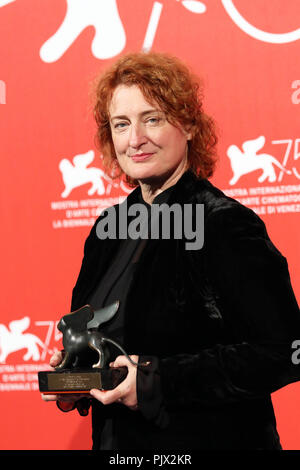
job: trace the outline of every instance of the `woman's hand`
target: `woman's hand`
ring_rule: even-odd
[[[42,399],[45,401],[58,401],[62,408],[66,411],[69,409],[73,409],[74,405],[74,403],[83,397],[85,397],[88,395],[72,394],[60,394],[62,395],[56,394],[42,394]],[[63,358],[63,354],[62,351],[56,351],[51,357],[49,362],[50,366],[54,368],[55,367],[61,363]]]
[[[113,403],[121,403],[129,408],[134,411],[138,409],[136,386],[137,367],[130,363],[131,362],[123,355],[117,357],[114,362],[110,363],[110,367],[119,367],[126,366],[128,369],[128,373],[126,377],[117,387],[112,390],[103,391],[103,390],[94,389],[90,390],[90,395],[105,405]],[[138,362],[139,357],[135,355],[130,355],[131,359],[136,362]]]

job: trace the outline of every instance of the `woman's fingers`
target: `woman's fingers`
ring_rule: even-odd
[[[138,406],[137,402],[136,385],[136,377],[137,371],[135,366],[124,356],[119,356],[109,365],[112,367],[120,367],[125,366],[128,368],[128,372],[127,376],[115,389],[106,391],[94,389],[90,390],[90,395],[97,399],[105,405],[116,403],[121,403],[133,410],[136,410]],[[134,355],[130,356],[133,361],[138,362],[138,356]]]
[[[58,396],[56,395],[45,394],[41,394],[42,399],[45,401],[56,401],[58,400]]]
[[[101,402],[105,405],[111,404],[118,401],[121,398],[122,394],[122,390],[119,390],[119,386],[112,390],[107,390],[91,389],[90,391],[90,395],[94,398],[95,398]]]
[[[44,401],[53,401],[66,402],[73,403],[84,397],[86,397],[89,395],[85,394],[74,394],[68,393],[66,394],[41,394]]]
[[[122,355],[118,356],[112,364],[114,365],[111,367],[121,367],[123,366],[132,367],[136,369],[136,366],[135,366],[130,362],[126,356]],[[130,355],[129,357],[135,362],[137,363],[138,362],[139,356],[135,355]]]
[[[50,366],[55,367],[61,363],[63,358],[63,356],[62,351],[56,351],[51,357],[49,362]]]

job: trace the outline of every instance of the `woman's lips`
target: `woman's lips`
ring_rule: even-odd
[[[153,155],[153,153],[143,153],[141,154],[136,154],[131,156],[132,160],[137,161],[142,161],[147,159]]]

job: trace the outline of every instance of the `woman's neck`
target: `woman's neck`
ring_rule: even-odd
[[[189,165],[185,164],[177,167],[175,171],[170,175],[164,175],[158,178],[154,178],[148,181],[139,181],[141,189],[143,199],[146,203],[151,204],[157,195],[161,193],[170,187],[176,184],[176,183],[187,169]]]

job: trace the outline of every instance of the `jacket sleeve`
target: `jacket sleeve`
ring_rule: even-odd
[[[208,275],[212,284],[218,295],[218,307],[222,315],[226,330],[230,332],[230,342],[225,344],[216,344],[201,350],[196,354],[182,354],[161,359],[159,365],[161,388],[165,404],[170,406],[203,405],[215,405],[262,397],[290,383],[300,379],[300,368],[292,362],[292,342],[300,337],[300,320],[299,309],[292,289],[286,260],[273,245],[268,236],[263,222],[254,212],[241,205],[217,210],[208,217],[205,237],[205,245]]]

